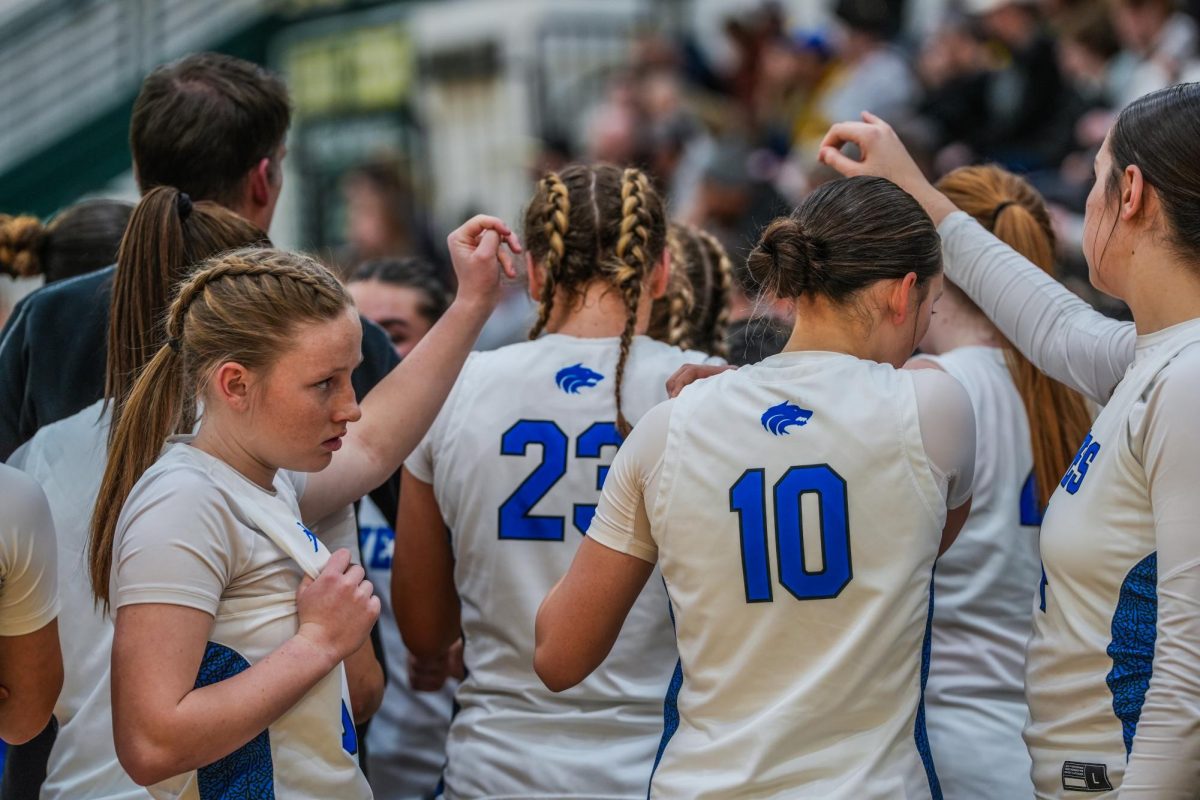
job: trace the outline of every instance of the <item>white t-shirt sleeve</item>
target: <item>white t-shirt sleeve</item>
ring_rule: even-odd
[[[1200,453],[1200,427],[1195,424],[1194,406],[1200,391],[1200,355],[1190,352],[1170,364],[1148,395],[1141,451],[1149,489],[1157,546],[1157,625],[1153,669],[1120,794],[1122,800],[1189,800],[1195,797],[1200,783],[1200,663],[1200,496],[1197,490],[1196,454]]]
[[[240,549],[234,539],[238,524],[229,506],[218,490],[209,483],[163,478],[146,487],[136,487],[136,508],[127,502],[114,545],[110,596],[114,610],[126,605],[158,603],[190,607],[215,615],[223,592],[235,576]]]
[[[51,513],[44,494],[37,482],[15,469],[0,464],[0,505],[4,510],[0,525],[0,636],[20,636],[39,630],[57,617],[59,610],[57,583],[57,546]]]
[[[657,492],[657,479],[661,469],[673,401],[666,401],[653,408],[641,418],[619,450],[606,476],[601,497],[587,535],[597,543],[653,564],[657,562],[657,547],[652,537],[647,508]]]
[[[946,508],[957,509],[971,497],[973,487],[976,445],[975,418],[969,395],[958,381],[943,371],[932,369],[911,370],[917,404],[919,421],[924,448],[940,487],[944,488]]]
[[[947,278],[963,289],[1005,336],[1039,369],[1103,406],[1133,360],[1137,335],[1133,324],[1106,317],[982,227],[964,211],[948,215],[939,226]]]

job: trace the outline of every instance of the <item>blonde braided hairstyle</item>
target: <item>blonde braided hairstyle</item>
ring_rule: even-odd
[[[573,306],[594,282],[601,281],[620,293],[626,310],[614,387],[618,429],[626,435],[631,427],[623,414],[621,394],[625,369],[637,324],[637,310],[646,279],[665,250],[667,226],[663,201],[641,170],[603,165],[593,166],[573,165],[557,173],[550,173],[540,180],[524,217],[524,240],[530,256],[542,266],[546,277],[541,291],[538,316],[530,335],[532,339],[544,332],[554,316],[556,304],[565,302]]]
[[[653,302],[647,335],[662,342],[685,349],[692,347],[690,315],[695,305],[695,294],[687,269],[687,261],[679,235],[680,225],[673,223],[668,228],[667,248],[670,255],[670,269],[666,293]]]
[[[93,595],[107,609],[113,546],[119,514],[134,485],[157,458],[169,434],[192,431],[195,421],[196,400],[213,372],[224,362],[235,361],[252,371],[266,370],[294,345],[297,328],[307,323],[330,321],[353,305],[349,294],[333,274],[309,256],[272,249],[240,249],[208,260],[181,284],[167,311],[165,322],[166,343],[161,346],[138,375],[123,406],[114,406],[108,459],[95,508],[89,542],[89,563]]]

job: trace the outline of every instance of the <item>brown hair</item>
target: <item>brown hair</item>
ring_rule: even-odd
[[[246,175],[261,159],[272,157],[283,142],[290,120],[291,109],[286,87],[279,78],[261,66],[231,56],[213,53],[198,53],[157,68],[145,78],[133,107],[130,125],[130,144],[138,183],[143,192],[158,186],[175,186],[197,200],[211,200],[227,205],[235,205]]]
[[[60,211],[44,226],[36,217],[0,215],[0,273],[20,277],[44,275],[46,284],[87,273],[112,265],[116,259],[118,247],[133,207],[129,202],[107,199],[95,199],[76,203]]]
[[[1055,274],[1054,248],[1055,239],[1049,215],[1041,197],[1031,185],[1023,179],[996,166],[974,166],[954,170],[939,181],[937,187],[957,206],[972,216],[998,238],[1049,274]],[[1005,349],[1008,366],[1024,405],[1029,420],[1035,477],[1040,505],[1044,508],[1091,424],[1091,415],[1085,400],[1081,396],[1041,372],[1010,344]],[[956,286],[946,280],[945,291],[955,291],[968,307],[975,307]]]
[[[251,370],[268,370],[292,345],[298,325],[331,320],[352,305],[351,297],[330,271],[307,256],[271,249],[242,249],[211,259],[181,285],[165,317],[166,340],[136,379],[122,412],[113,416],[112,425],[114,431],[92,521],[89,545],[90,574],[94,596],[108,608],[109,580],[117,522],[123,506],[136,483],[157,458],[169,434],[192,431],[196,400],[213,371],[223,362],[234,360]]]
[[[636,326],[637,310],[645,282],[654,265],[661,259],[666,243],[666,221],[664,203],[640,169],[574,165],[558,173],[548,173],[540,182],[525,214],[524,237],[529,253],[546,269],[538,316],[529,336],[536,339],[549,320],[557,291],[562,290],[571,302],[582,295],[593,281],[604,280],[621,293],[627,316],[621,336],[615,388],[618,429],[626,436],[631,428],[622,411],[621,392],[624,371]]]
[[[681,258],[694,290],[695,302],[688,321],[689,336],[683,346],[697,348],[711,354],[726,357],[728,353],[725,337],[730,310],[729,305],[732,280],[732,265],[727,253],[717,238],[706,230],[684,225],[672,225]]]
[[[166,341],[160,323],[167,310],[170,290],[182,281],[193,266],[222,252],[248,246],[269,244],[266,235],[255,226],[230,210],[210,201],[192,202],[188,196],[171,187],[151,189],[135,207],[120,247],[110,304],[105,389],[105,401],[114,404],[113,419],[119,418],[126,398],[139,372]],[[115,424],[110,430],[110,443],[116,431]]]
[[[822,295],[835,303],[851,303],[860,291],[878,281],[901,278],[911,272],[917,275],[919,287],[923,287],[942,270],[940,239],[930,218],[911,196],[887,179],[860,176],[835,180],[820,186],[801,203],[790,216],[778,218],[767,227],[747,259],[747,273],[763,290],[780,298]]]

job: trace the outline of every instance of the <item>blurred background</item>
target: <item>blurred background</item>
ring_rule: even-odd
[[[632,163],[648,168],[670,199],[672,216],[705,227],[722,239],[737,266],[764,224],[828,177],[815,163],[816,146],[830,123],[869,109],[891,121],[933,177],[963,164],[995,161],[1028,176],[1053,205],[1062,256],[1079,286],[1079,230],[1095,152],[1119,108],[1146,91],[1200,75],[1195,17],[1200,2],[1157,0],[390,0],[0,0],[0,212],[50,218],[55,211],[88,196],[136,200],[127,142],[130,108],[141,79],[156,65],[195,50],[218,50],[263,63],[285,76],[296,108],[285,163],[284,191],[270,235],[278,245],[314,251],[347,275],[362,261],[407,255],[442,264],[444,235],[471,213],[487,211],[517,224],[536,175],[576,159]],[[0,315],[38,280],[0,279]]]

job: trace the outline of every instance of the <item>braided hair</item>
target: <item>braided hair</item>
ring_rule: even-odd
[[[93,594],[107,608],[113,544],[118,516],[135,483],[156,459],[169,434],[191,431],[195,423],[196,399],[219,364],[233,360],[251,370],[266,370],[293,345],[297,325],[334,319],[353,304],[342,284],[324,267],[307,256],[266,248],[238,250],[210,259],[181,284],[165,315],[165,341],[138,375],[123,406],[114,406],[108,459],[99,492],[89,540],[89,560]]]
[[[625,369],[637,325],[637,311],[645,282],[666,247],[666,221],[664,203],[641,170],[604,165],[594,166],[573,165],[557,173],[550,173],[540,181],[525,214],[524,239],[529,253],[544,269],[546,277],[540,295],[539,313],[529,335],[534,339],[545,330],[559,302],[574,304],[599,280],[620,293],[627,315],[620,339],[620,352],[614,386],[618,428],[624,436],[631,428],[623,413],[621,393]]]

